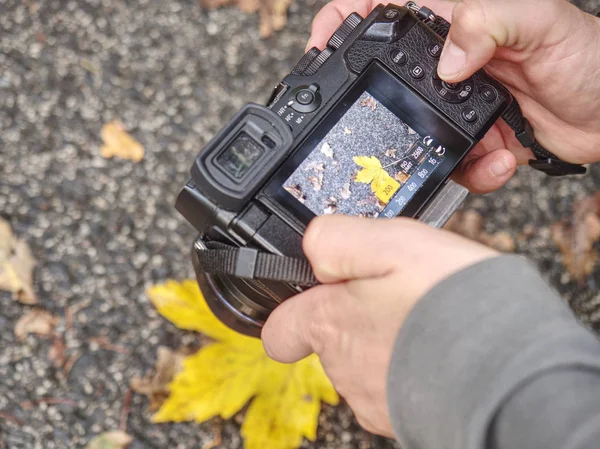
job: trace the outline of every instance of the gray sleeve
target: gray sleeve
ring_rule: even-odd
[[[432,289],[414,308],[404,322],[396,341],[388,377],[388,403],[395,432],[403,449],[576,449],[598,448],[598,433],[589,422],[591,418],[600,429],[600,394],[589,394],[582,384],[600,392],[600,343],[593,333],[579,325],[570,310],[527,261],[517,256],[503,256],[479,263],[445,280]],[[569,415],[578,425],[564,425]]]

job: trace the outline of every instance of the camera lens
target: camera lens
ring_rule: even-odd
[[[208,274],[202,271],[198,261],[197,252],[205,249],[201,241],[197,241],[194,246],[192,257],[198,283],[208,305],[213,313],[226,325],[237,332],[254,337],[260,337],[261,330],[270,313],[274,310],[276,306],[284,300],[299,292],[291,285],[278,282],[270,282],[237,278],[228,275],[216,274]]]

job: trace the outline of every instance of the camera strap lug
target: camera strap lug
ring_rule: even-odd
[[[194,247],[201,270],[209,274],[219,274],[228,275],[240,278],[284,282],[304,287],[315,286],[318,282],[314,275],[310,264],[307,259],[277,255],[250,248],[240,248],[219,242],[202,240],[202,244],[195,243]]]
[[[536,170],[540,171],[550,176],[580,175],[586,173],[587,169],[581,165],[569,163],[562,160],[539,144],[535,138],[533,129],[528,121],[524,116],[518,103],[515,98],[502,114],[503,119],[515,133],[516,137],[525,148],[530,148],[536,159],[529,161],[529,165]],[[445,40],[450,30],[450,23],[441,17],[437,16],[428,8],[424,7],[419,7],[414,1],[410,1],[405,4],[405,7],[414,13],[417,17],[420,20]]]

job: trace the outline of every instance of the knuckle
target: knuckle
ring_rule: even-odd
[[[454,29],[459,29],[460,32],[475,33],[481,30],[486,20],[484,8],[480,0],[467,0],[469,1],[458,2],[454,8],[452,16],[452,24]]]

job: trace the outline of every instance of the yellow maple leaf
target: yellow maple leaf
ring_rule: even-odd
[[[239,334],[222,324],[210,311],[195,281],[189,280],[181,283],[171,281],[148,289],[148,296],[160,313],[180,328],[198,331],[217,340],[185,359],[183,371],[177,375],[169,387],[171,394],[153,418],[153,422],[205,421],[217,415],[227,420],[240,411],[248,401],[252,401],[246,413],[242,430],[246,449],[294,449],[300,446],[304,437],[310,440],[315,440],[321,401],[336,405],[340,399],[322,368],[318,357],[314,355],[294,364],[280,364],[270,359],[265,353],[260,340]]]
[[[355,181],[361,183],[370,184],[372,190],[379,200],[387,204],[395,192],[400,188],[400,184],[389,175],[382,165],[378,158],[374,156],[360,156],[352,158],[357,165],[363,168],[355,177]]]
[[[124,126],[118,121],[113,121],[103,125],[101,134],[104,145],[100,148],[101,156],[107,158],[117,157],[138,162],[142,160],[144,155],[144,150],[143,146],[129,135],[125,130]]]

